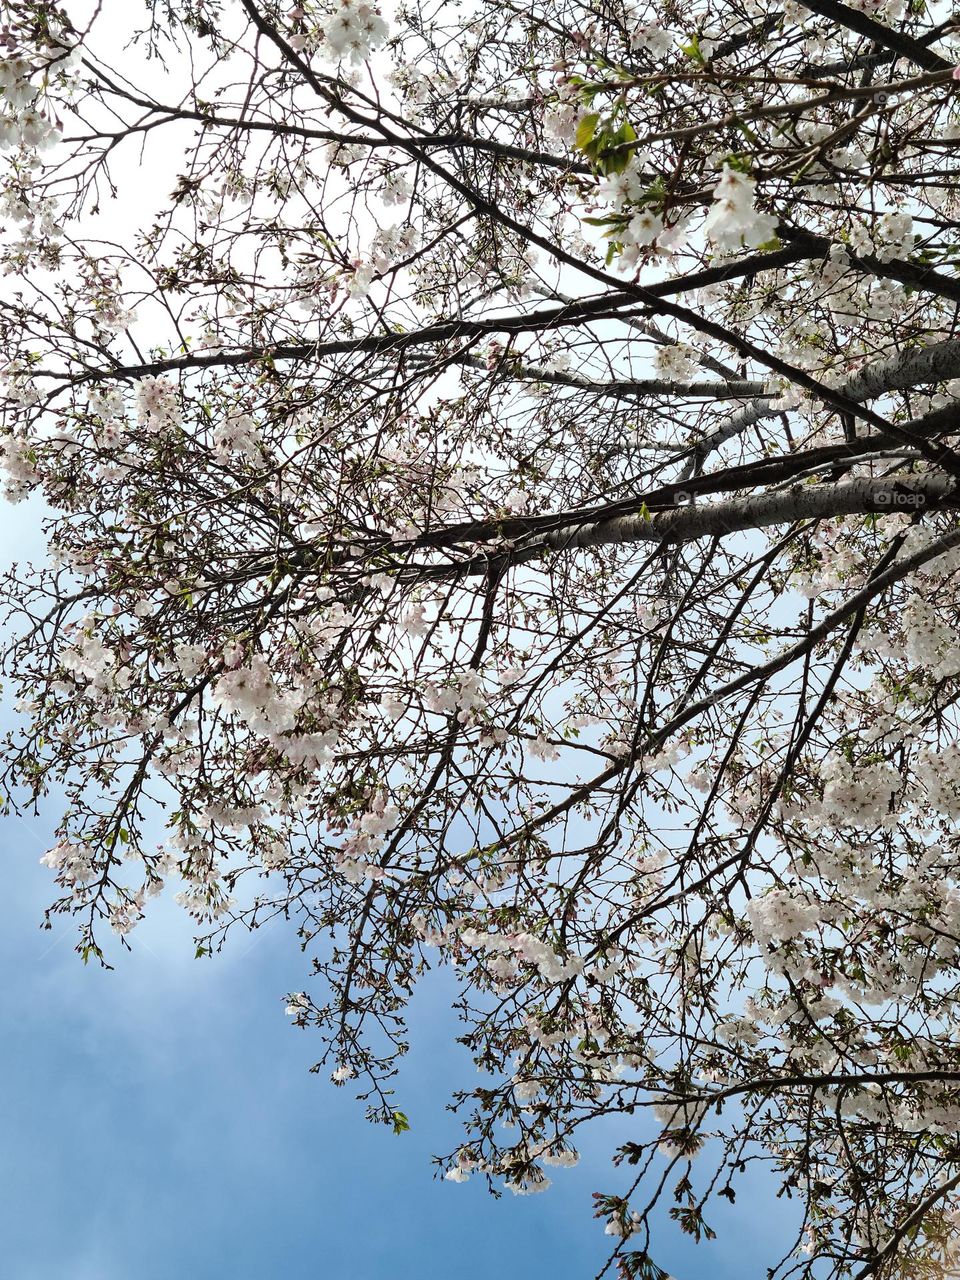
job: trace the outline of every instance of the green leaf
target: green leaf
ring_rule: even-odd
[[[620,228],[628,224],[629,219],[620,214],[610,214],[602,216],[585,216],[580,220],[588,225],[599,226],[611,226]]]
[[[624,120],[615,131],[602,137],[603,151],[601,167],[605,175],[623,172],[629,164],[632,154],[629,144],[635,141],[637,137],[636,132],[628,120]]]
[[[697,34],[693,34],[688,42],[680,46],[681,51],[692,60],[701,65],[706,62],[700,47],[699,37]]]
[[[723,163],[727,164],[730,168],[742,173],[750,174],[752,167],[751,157],[740,152],[729,152],[723,159]]]
[[[630,152],[625,149],[617,151],[605,156],[600,160],[599,167],[604,176],[622,173],[626,169],[630,159]]]
[[[582,117],[578,123],[575,135],[575,146],[583,151],[593,140],[600,117],[599,113],[588,113]]]
[[[393,1133],[400,1134],[409,1130],[411,1126],[407,1117],[403,1112],[396,1110],[392,1113]]]

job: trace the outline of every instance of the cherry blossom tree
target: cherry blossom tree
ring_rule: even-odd
[[[457,979],[458,1033],[483,1082],[454,1096],[464,1138],[437,1171],[524,1193],[546,1188],[550,1167],[574,1164],[581,1125],[619,1116],[618,1168],[596,1205],[622,1276],[657,1280],[663,1221],[706,1242],[716,1199],[736,1201],[744,1172],[758,1167],[792,1206],[771,1276],[921,1277],[953,1274],[960,1247],[960,378],[959,21],[933,0],[600,0],[407,0],[391,10],[357,0],[151,0],[147,3],[5,3],[0,41],[2,456],[7,496],[44,513],[48,558],[9,573],[5,670],[20,716],[2,751],[7,803],[63,810],[47,864],[58,886],[50,912],[76,916],[81,955],[108,963],[160,892],[171,891],[196,921],[200,956],[279,915],[297,929],[311,967],[287,1012],[316,1035],[318,1068],[362,1097],[373,1120],[407,1127],[393,1080],[407,1041],[403,1008],[423,972],[447,964]]]

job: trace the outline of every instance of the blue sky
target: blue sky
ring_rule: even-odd
[[[471,1068],[452,1043],[456,1025],[447,1010],[443,977],[428,986],[414,1009],[414,1044],[397,1095],[414,1127],[401,1137],[367,1124],[350,1094],[309,1073],[314,1047],[310,1032],[296,1031],[285,1017],[280,995],[303,984],[304,963],[291,932],[278,923],[212,960],[193,960],[189,922],[171,907],[135,933],[135,947],[111,973],[80,963],[68,921],[48,933],[37,929],[53,885],[37,860],[44,847],[42,823],[2,824],[6,916],[0,942],[4,978],[0,998],[4,1043],[0,1113],[0,1231],[6,1280],[227,1280],[281,1275],[287,1280],[372,1280],[453,1275],[465,1280],[503,1276],[556,1280],[594,1275],[610,1242],[591,1216],[591,1191],[618,1187],[607,1157],[627,1121],[612,1122],[588,1140],[578,1169],[556,1171],[552,1189],[539,1197],[491,1199],[477,1182],[459,1185],[434,1181],[429,1156],[456,1144],[456,1123],[443,1109],[454,1077],[469,1081]],[[700,1249],[679,1241],[666,1224],[658,1260],[681,1277],[762,1277],[781,1211],[764,1206],[747,1237],[741,1228]]]

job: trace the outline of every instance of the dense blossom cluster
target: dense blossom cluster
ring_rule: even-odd
[[[957,24],[941,5],[735,2],[485,5],[356,3],[154,5],[146,31],[128,31],[126,80],[111,71],[111,30],[95,4],[13,3],[0,38],[1,465],[6,496],[45,503],[48,556],[4,580],[12,627],[4,663],[21,724],[3,746],[5,790],[21,803],[64,804],[54,846],[44,857],[87,959],[135,942],[152,898],[169,891],[196,922],[200,955],[275,916],[294,921],[313,968],[285,1004],[292,1021],[315,1030],[322,1070],[399,1133],[409,1124],[394,1093],[411,989],[436,964],[454,969],[461,1038],[482,1079],[453,1098],[466,1130],[442,1174],[533,1194],[577,1161],[581,1125],[619,1116],[618,1189],[595,1203],[624,1280],[661,1278],[656,1203],[699,1241],[757,1163],[798,1209],[777,1275],[925,1277],[955,1265],[960,1204],[960,750],[960,404]]]
[[[755,181],[724,163],[722,176],[713,193],[713,203],[703,225],[703,231],[707,238],[720,249],[734,251],[742,247],[757,248],[775,238],[778,221],[776,217],[758,212],[755,205]]]
[[[348,57],[351,61],[359,63],[367,59],[375,49],[382,45],[387,35],[387,26],[374,7],[369,4],[352,0],[338,0],[338,6],[323,28],[326,43],[338,58]]]

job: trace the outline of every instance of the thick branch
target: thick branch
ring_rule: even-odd
[[[809,519],[821,519],[853,514],[879,514],[960,506],[960,481],[943,475],[933,474],[920,477],[909,476],[898,479],[860,479],[834,484],[796,484],[779,491],[705,505],[690,504],[671,511],[626,516],[547,533],[541,540],[547,549],[566,549],[647,541],[678,543]]]
[[[875,362],[861,369],[838,388],[841,394],[857,403],[873,399],[885,393],[960,376],[960,340],[953,339],[925,348],[911,348],[882,361]],[[725,424],[696,446],[687,474],[692,475],[709,455],[727,441],[762,420],[776,415],[779,411],[767,400],[757,400],[733,413]]]
[[[883,47],[930,71],[950,70],[949,62],[908,35],[885,26],[858,10],[836,0],[801,0],[803,7],[839,25],[866,37]]]

